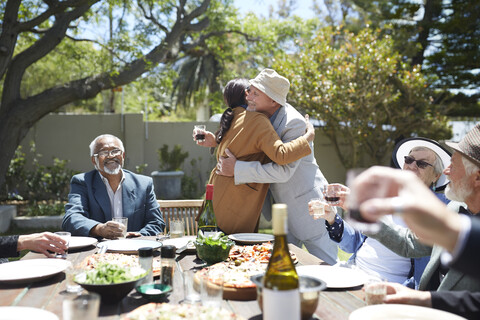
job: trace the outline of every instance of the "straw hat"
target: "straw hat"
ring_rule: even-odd
[[[398,142],[393,151],[392,155],[392,159],[396,167],[402,169],[405,161],[404,157],[408,155],[413,148],[418,147],[425,147],[430,149],[434,151],[440,158],[443,164],[444,168],[449,167],[451,160],[451,153],[447,149],[443,147],[437,142],[433,140],[425,138],[419,137],[414,138],[409,138],[402,140]],[[447,177],[442,173],[435,186],[435,190],[443,190],[448,183]]]
[[[478,166],[480,167],[480,123],[477,123],[465,136],[460,142],[456,143],[457,142],[447,141],[446,143],[447,145],[467,158]]]
[[[271,69],[264,69],[258,74],[256,78],[249,80],[250,85],[255,87],[264,93],[269,97],[284,107],[286,104],[286,97],[288,93],[290,85],[289,81],[285,77],[281,76],[275,71]]]

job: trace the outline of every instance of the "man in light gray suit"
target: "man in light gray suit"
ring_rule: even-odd
[[[379,233],[370,236],[376,239],[393,251],[400,255],[408,257],[418,257],[432,254],[431,258],[425,269],[420,281],[419,290],[435,291],[454,290],[480,291],[480,281],[457,270],[444,267],[441,262],[441,257],[443,249],[439,246],[430,247],[421,243],[415,235],[409,229],[398,230],[395,226],[382,221],[382,227]],[[450,165],[443,171],[449,181],[444,195],[451,200],[448,207],[457,212],[472,215],[479,215],[480,209],[480,125],[476,125],[459,143],[446,142],[454,150]]]
[[[227,152],[228,158],[221,158],[217,167],[217,174],[229,176],[234,176],[235,184],[256,183],[272,183],[262,210],[263,214],[269,219],[272,202],[279,203],[286,203],[288,207],[288,241],[298,246],[304,244],[308,251],[328,263],[335,264],[337,259],[337,245],[330,240],[323,221],[312,219],[308,212],[308,202],[314,198],[323,198],[323,189],[327,182],[316,162],[313,153],[295,162],[282,166],[272,163],[264,164],[254,161],[247,162],[237,161],[233,154]],[[251,79],[249,92],[247,96],[248,106],[247,110],[261,112],[268,116],[275,130],[283,142],[289,142],[303,135],[306,127],[304,117],[293,107],[285,102],[291,83],[272,69],[264,69],[255,79]]]

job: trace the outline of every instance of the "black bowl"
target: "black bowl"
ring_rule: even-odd
[[[105,284],[87,284],[74,281],[88,291],[97,293],[100,295],[102,303],[116,303],[120,301],[132,291],[140,281],[144,279],[142,276],[141,278],[131,281],[119,283]]]
[[[324,281],[308,276],[303,275],[299,276],[299,280],[301,300],[301,319],[303,320],[310,319],[314,313],[317,308],[320,295],[320,292],[326,289],[326,284]],[[263,278],[264,274],[259,274],[253,276],[250,278],[257,288],[257,299],[260,309],[263,307],[262,298]]]
[[[145,284],[138,286],[135,288],[137,292],[141,294],[143,297],[152,302],[159,302],[163,300],[167,297],[169,296],[172,291],[172,287],[168,285],[164,284],[160,284],[148,283],[150,284]]]

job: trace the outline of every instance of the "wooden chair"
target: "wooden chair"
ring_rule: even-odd
[[[201,208],[204,201],[200,199],[198,200],[157,200],[160,206],[161,211],[166,225],[165,230],[165,234],[169,233],[170,227],[170,220],[183,220],[185,225],[185,235],[190,236],[197,235],[197,223],[195,219]]]

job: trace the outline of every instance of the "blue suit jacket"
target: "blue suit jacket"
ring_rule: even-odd
[[[91,229],[99,223],[104,223],[112,219],[110,202],[106,187],[101,178],[99,173],[96,169],[92,171],[76,175],[71,180],[71,186],[69,196],[69,202],[65,205],[66,211],[62,224],[62,228],[77,236],[88,236]],[[128,231],[134,231],[146,236],[156,235],[157,233],[162,232],[165,225],[154,191],[153,182],[151,178],[146,176],[135,174],[127,170],[123,170],[125,178],[122,185],[123,211],[123,216],[128,218]]]

